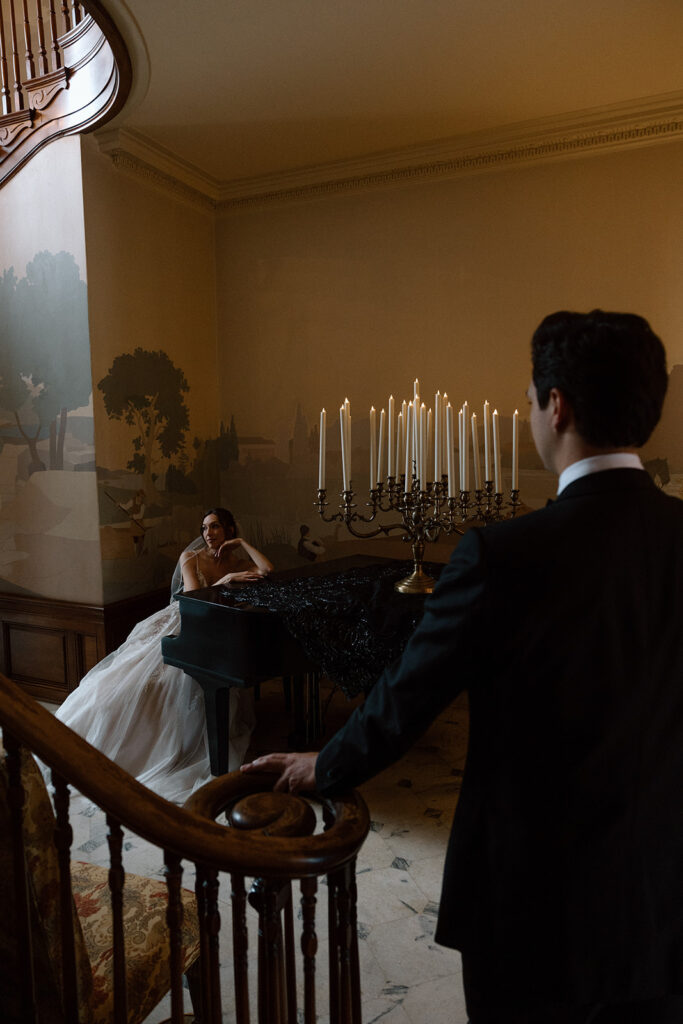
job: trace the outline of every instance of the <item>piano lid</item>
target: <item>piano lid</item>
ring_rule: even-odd
[[[311,564],[298,569],[276,572],[260,582],[209,588],[186,595],[185,603],[208,600],[213,605],[249,620],[272,618],[282,623],[309,660],[349,696],[368,691],[386,666],[399,656],[423,615],[424,596],[396,593],[394,586],[411,568],[413,562],[379,557],[351,556],[347,558]],[[424,569],[437,578],[443,566],[430,563]],[[253,656],[257,661],[260,656],[254,650]]]

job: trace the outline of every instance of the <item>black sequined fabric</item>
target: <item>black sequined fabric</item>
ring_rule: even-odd
[[[340,687],[349,698],[368,692],[385,667],[400,655],[423,614],[424,596],[397,593],[393,585],[412,571],[412,561],[386,565],[373,565],[328,575],[294,578],[286,584],[265,581],[241,586],[239,592],[230,591],[230,596],[235,602],[268,608],[279,613],[288,629],[321,672]],[[424,571],[437,579],[443,567],[441,564],[425,563]]]

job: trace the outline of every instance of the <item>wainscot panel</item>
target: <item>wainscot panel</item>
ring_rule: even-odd
[[[122,642],[136,623],[164,606],[169,600],[169,587],[104,606],[89,605],[14,594],[0,594],[0,671],[16,681],[31,695],[40,700],[59,704],[76,687],[87,671]]]

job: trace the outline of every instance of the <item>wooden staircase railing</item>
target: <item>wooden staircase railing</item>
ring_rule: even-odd
[[[0,0],[0,185],[6,181],[52,138],[92,130],[110,119],[120,110],[130,91],[132,76],[130,59],[121,35],[99,0]]]
[[[368,809],[358,794],[322,801],[324,831],[316,831],[317,818],[310,800],[270,791],[270,778],[235,772],[212,780],[180,808],[154,795],[68,728],[6,677],[0,675],[0,723],[6,756],[0,758],[0,996],[4,1024],[39,1024],[56,1019],[65,1024],[141,1024],[165,990],[171,993],[171,1024],[183,1023],[182,972],[187,974],[197,1024],[220,1024],[229,1018],[239,1024],[314,1024],[321,1009],[333,1024],[362,1024],[356,912],[355,861],[369,828]],[[106,813],[110,866],[80,865],[71,859],[73,835],[69,817],[69,785]],[[131,923],[129,888],[147,886],[166,908],[162,954],[144,949],[152,967],[139,984],[140,928],[134,929],[138,946],[131,949],[126,927]],[[167,895],[163,900],[163,881],[125,874],[123,828],[156,846]],[[100,923],[97,956],[86,963],[85,981],[79,951],[84,941],[90,956],[88,924],[107,890],[111,907],[104,947]],[[317,967],[316,895],[320,876],[326,876],[329,950],[327,970]],[[250,905],[258,920],[256,993],[249,986],[247,915]],[[235,1016],[224,1016],[219,967],[219,958],[232,959]],[[44,819],[53,815],[42,778],[27,750],[51,768],[55,810],[54,823],[46,828]],[[228,873],[232,924],[221,929],[219,890],[221,875]],[[182,861],[189,861],[196,871],[195,895],[181,889]],[[329,1005],[326,1011],[316,1005],[317,976],[328,975]],[[102,963],[109,964],[113,1009],[103,1010]],[[40,1008],[48,975],[57,994],[46,1017]],[[45,941],[46,897],[52,898],[52,943]],[[297,914],[292,881],[299,879],[301,898]],[[37,849],[40,827],[52,849]],[[54,866],[54,881],[44,879],[50,857]],[[137,976],[128,966],[129,955],[138,956]],[[94,997],[86,992],[92,965]],[[161,990],[158,977],[160,957],[164,960]],[[215,822],[225,812],[228,826]],[[253,880],[248,894],[244,879]]]

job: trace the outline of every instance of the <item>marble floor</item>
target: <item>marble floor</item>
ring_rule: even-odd
[[[372,818],[371,830],[359,856],[357,878],[363,1024],[466,1024],[459,954],[437,946],[433,940],[446,844],[464,766],[467,730],[467,704],[463,697],[448,708],[404,758],[361,788]],[[251,742],[250,757],[269,750],[285,749],[289,722],[284,711],[281,686],[275,681],[264,686],[257,707],[258,725]],[[104,821],[100,811],[77,801],[73,808],[74,858],[109,864]],[[234,1021],[228,883],[221,886],[221,986],[225,1024]],[[158,850],[130,833],[125,839],[125,867],[128,872],[162,877]],[[326,916],[319,910],[316,923],[319,939],[317,978],[318,1022],[327,1023]],[[325,709],[325,735],[330,736],[355,706],[339,692],[323,683],[322,696]],[[170,1005],[165,999],[147,1019],[146,1024],[157,1024],[169,1018]],[[256,950],[255,921],[250,922],[249,948]],[[193,879],[188,871],[183,883],[192,888]]]

